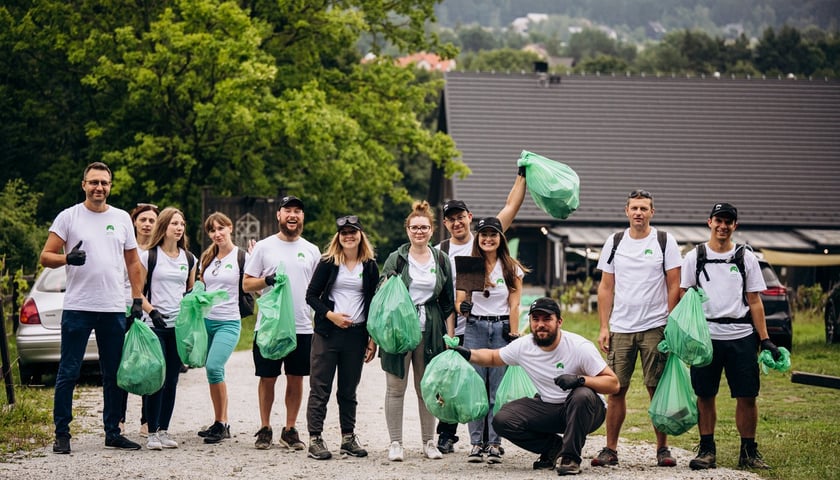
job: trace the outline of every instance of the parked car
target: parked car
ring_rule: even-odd
[[[826,344],[836,343],[840,343],[840,285],[836,285],[829,293],[826,301],[825,314]]]
[[[792,352],[793,319],[788,292],[787,288],[781,283],[772,266],[764,260],[759,257],[759,263],[767,288],[759,294],[764,306],[767,328],[771,339],[777,346],[786,348]]]
[[[61,320],[66,280],[65,267],[55,268],[45,268],[35,281],[21,308],[16,333],[16,342],[19,359],[18,364],[22,384],[40,383],[42,374],[56,374],[60,356],[61,334]],[[84,366],[98,367],[98,351],[94,334],[91,334],[84,357]]]

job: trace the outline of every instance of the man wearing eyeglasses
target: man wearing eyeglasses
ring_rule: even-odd
[[[309,307],[305,299],[306,290],[320,258],[320,251],[316,246],[301,237],[304,225],[304,203],[296,196],[286,196],[280,200],[277,213],[279,232],[258,242],[254,247],[244,269],[243,287],[245,291],[261,291],[266,294],[275,283],[278,265],[282,265],[291,289],[296,328],[297,347],[284,358],[277,360],[268,359],[263,357],[256,343],[256,333],[259,329],[262,313],[258,316],[255,328],[255,340],[252,347],[255,365],[255,375],[260,377],[258,390],[261,427],[256,434],[255,449],[268,449],[272,447],[273,433],[270,422],[271,410],[274,402],[276,382],[281,370],[285,371],[287,382],[285,393],[286,416],[285,425],[281,430],[280,443],[286,447],[295,450],[303,450],[306,446],[300,439],[295,425],[302,402],[303,390],[303,377],[310,375],[310,349],[313,330]]]
[[[126,324],[141,316],[143,279],[132,222],[128,212],[106,204],[111,188],[112,174],[107,165],[98,161],[86,166],[81,187],[85,194],[85,200],[59,213],[50,228],[48,237],[40,256],[40,264],[50,268],[65,268],[67,276],[61,323],[61,350],[54,395],[55,441],[53,447],[53,453],[70,454],[70,447],[73,394],[91,332],[95,331],[102,374],[104,406],[103,415],[106,448],[138,450],[141,446],[121,435],[119,426],[123,394],[115,382],[121,356]],[[113,266],[124,263],[129,277],[132,298],[131,315],[126,319],[124,270]]]
[[[617,449],[619,434],[627,411],[626,396],[638,356],[641,360],[644,383],[651,399],[664,369],[666,355],[658,351],[657,346],[664,337],[664,330],[669,312],[675,307],[679,299],[681,255],[676,241],[672,235],[658,231],[649,224],[655,212],[652,194],[645,190],[634,190],[628,196],[624,212],[629,220],[629,228],[606,239],[597,267],[603,273],[598,289],[598,308],[600,327],[598,342],[602,351],[607,354],[607,362],[618,377],[621,387],[618,393],[609,395],[606,422],[606,445],[591,462],[592,466],[618,465]],[[657,446],[657,466],[672,467],[677,463],[667,447],[667,435],[654,429]]]
[[[456,256],[470,256],[473,248],[474,235],[471,229],[471,223],[473,216],[465,202],[453,199],[444,203],[442,210],[444,218],[444,225],[449,234],[450,238],[438,244],[437,248],[448,255],[453,266],[452,273],[454,286],[457,273],[454,267]],[[505,231],[510,227],[524,200],[526,190],[525,167],[519,167],[514,184],[508,195],[505,205],[496,216]],[[443,422],[439,422],[436,430],[439,436],[438,441],[438,449],[445,454],[454,452],[454,445],[459,439],[457,435],[457,424],[450,424]],[[463,315],[457,315],[455,333],[459,340],[459,344],[463,345],[465,331],[466,319]]]

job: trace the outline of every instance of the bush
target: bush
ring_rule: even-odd
[[[808,311],[815,312],[820,311],[824,308],[827,297],[820,284],[816,284],[809,287],[802,285],[798,287],[792,298],[792,308],[797,311]]]

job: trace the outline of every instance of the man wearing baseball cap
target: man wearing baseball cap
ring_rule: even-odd
[[[602,395],[616,393],[619,389],[618,378],[608,366],[593,343],[577,334],[561,330],[562,319],[559,305],[553,298],[543,297],[534,301],[529,308],[530,334],[518,338],[500,349],[480,349],[472,350],[459,346],[454,349],[471,363],[491,367],[510,365],[519,365],[524,369],[538,391],[538,395],[532,398],[521,398],[503,405],[493,419],[494,431],[524,449],[541,455],[533,465],[533,469],[556,469],[559,476],[580,474],[581,454],[587,435],[603,425],[606,414],[606,404]]]

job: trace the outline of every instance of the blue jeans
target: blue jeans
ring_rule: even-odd
[[[110,440],[120,435],[119,423],[121,414],[122,390],[117,386],[116,376],[121,358],[125,331],[125,312],[94,312],[70,310],[64,310],[62,314],[61,327],[61,346],[59,367],[57,372],[54,396],[54,414],[55,433],[57,437],[69,436],[70,432],[69,424],[72,420],[72,407],[74,390],[79,377],[83,358],[91,332],[95,332],[98,349],[103,388],[103,420],[106,439]]]
[[[166,365],[164,383],[161,389],[152,395],[144,396],[146,403],[146,414],[150,433],[160,430],[168,430],[174,408],[178,381],[182,362],[178,354],[174,328],[166,328],[162,329],[154,327],[152,329],[160,341]]]
[[[472,365],[485,383],[488,393],[489,410],[486,417],[469,422],[470,440],[472,445],[484,445],[485,427],[487,430],[487,445],[500,445],[502,439],[496,432],[492,424],[496,392],[506,370],[506,367],[485,367]],[[464,338],[464,346],[471,349],[478,349],[482,348],[497,349],[508,344],[502,337],[502,328],[503,322],[492,322],[476,319],[471,317],[467,321]]]

